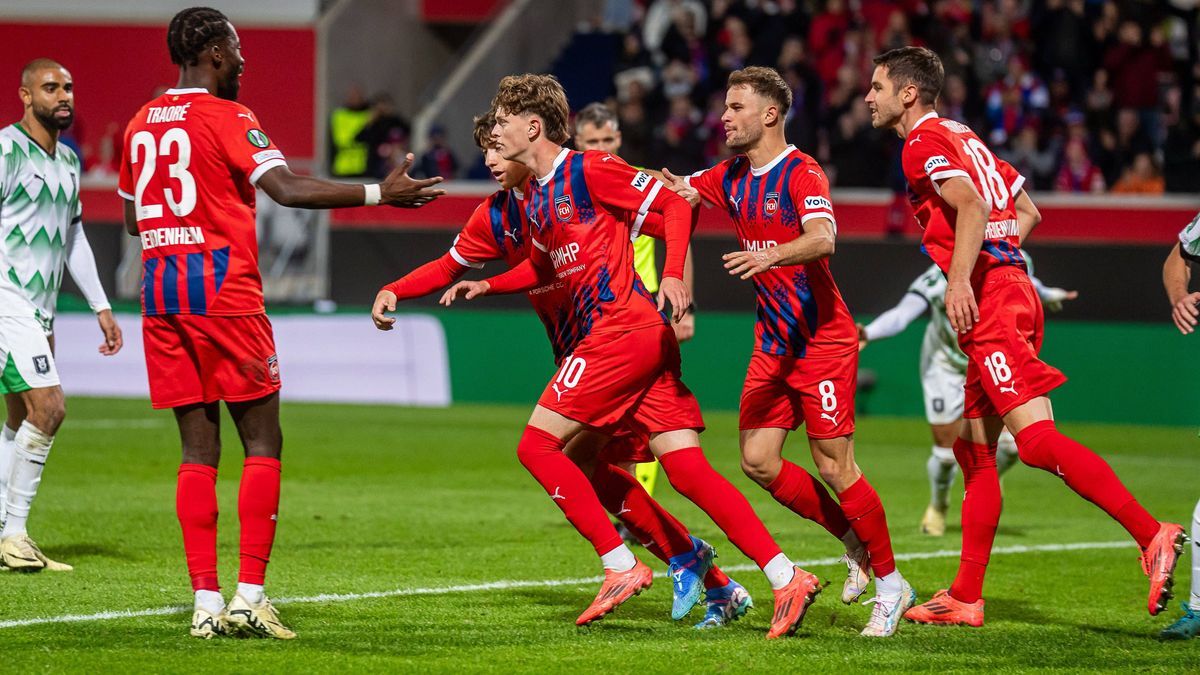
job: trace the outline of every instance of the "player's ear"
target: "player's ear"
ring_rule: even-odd
[[[30,107],[32,100],[32,92],[27,88],[22,85],[19,89],[19,96],[22,102],[25,107]]]
[[[530,141],[537,139],[538,137],[542,135],[542,121],[537,116],[530,116],[528,123],[527,134]]]

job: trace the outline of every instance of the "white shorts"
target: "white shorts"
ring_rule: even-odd
[[[935,355],[929,361],[921,375],[927,421],[932,425],[943,425],[958,422],[962,416],[964,408],[964,397],[965,373],[958,370],[946,362],[946,360]]]
[[[17,393],[37,388],[47,388],[61,385],[50,345],[41,323],[32,317],[0,316],[0,361],[3,365],[0,375],[0,393]]]

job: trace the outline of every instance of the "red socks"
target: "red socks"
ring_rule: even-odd
[[[687,529],[655,500],[638,480],[627,472],[613,465],[599,462],[593,472],[591,482],[604,508],[611,514],[621,520],[642,543],[648,551],[664,562],[669,563],[671,557],[685,553],[692,549],[692,542]],[[706,589],[723,587],[729,583],[729,577],[715,565],[709,571],[704,580]]]
[[[963,474],[965,493],[962,509],[962,547],[959,569],[949,591],[954,598],[965,603],[973,603],[980,599],[987,565],[989,561],[1002,506],[1002,500],[996,462],[996,447],[978,444],[959,438],[953,446],[954,454]]]
[[[545,490],[571,523],[594,547],[598,555],[603,555],[622,545],[623,541],[607,517],[596,492],[583,473],[562,451],[564,443],[552,434],[528,425],[518,444],[517,456],[521,463]]]
[[[776,500],[797,514],[822,526],[831,534],[840,540],[850,531],[850,524],[842,508],[830,495],[824,485],[803,468],[783,459],[781,472],[766,489]]]
[[[651,497],[639,481],[627,472],[608,463],[598,462],[591,476],[591,483],[604,508],[624,523],[646,548],[665,560],[692,550],[692,543],[686,528]],[[661,557],[655,549],[661,550]]]
[[[262,585],[275,536],[280,492],[281,467],[279,459],[264,457],[247,457],[245,461],[240,485],[238,506],[240,526],[240,563],[239,582]]]
[[[204,590],[219,591],[217,572],[217,551],[216,547],[218,508],[215,486],[217,474],[216,467],[199,464],[182,464],[178,470],[176,510],[182,530],[186,559],[193,590]]]
[[[662,467],[673,487],[707,513],[738,549],[751,558],[761,569],[782,551],[751,507],[747,499],[726,479],[713,469],[698,446],[669,452],[659,458]]]
[[[1086,447],[1060,433],[1050,419],[1028,425],[1016,435],[1019,457],[1025,464],[1057,474],[1075,492],[1102,509],[1121,524],[1143,549],[1149,545],[1159,529],[1159,522],[1140,505],[1104,460]]]
[[[877,578],[891,574],[896,568],[884,511],[878,494],[863,475],[857,481],[838,496],[844,513],[854,531],[869,553],[872,570]]]

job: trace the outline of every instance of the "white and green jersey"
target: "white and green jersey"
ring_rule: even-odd
[[[934,358],[940,357],[950,366],[965,373],[968,362],[968,358],[958,345],[957,334],[949,322],[944,301],[947,279],[935,263],[910,285],[908,292],[916,295],[925,300],[929,308],[930,319],[922,341],[920,360],[923,369]]]
[[[1179,234],[1180,249],[1182,256],[1190,261],[1200,263],[1200,212],[1193,219]]]
[[[910,285],[905,296],[898,305],[880,315],[865,328],[868,342],[897,335],[922,314],[928,312],[930,319],[923,338],[920,356],[920,372],[926,372],[928,366],[936,360],[945,367],[965,373],[968,359],[959,346],[956,333],[949,322],[944,301],[947,284],[946,278],[937,265],[932,265]],[[1057,288],[1047,288],[1033,273],[1033,261],[1027,252],[1022,251],[1031,282],[1044,302],[1059,303],[1065,298],[1067,292]]]
[[[78,227],[82,212],[79,191],[81,164],[74,151],[60,142],[54,155],[47,154],[17,123],[0,129],[0,237],[4,238],[0,252],[0,316],[33,316],[49,331],[52,323],[67,254],[67,243],[73,225]]]

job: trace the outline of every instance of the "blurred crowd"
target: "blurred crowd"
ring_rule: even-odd
[[[1200,60],[1197,56],[1197,4],[1195,0],[770,0],[609,0],[595,31],[613,34],[618,44],[608,101],[619,114],[626,159],[635,164],[685,171],[709,166],[726,155],[721,122],[725,80],[731,71],[754,64],[776,67],[793,87],[794,103],[787,124],[788,139],[823,163],[836,186],[903,188],[898,167],[899,140],[872,129],[864,98],[876,53],[898,46],[923,44],[939,53],[946,66],[946,83],[939,106],[942,114],[968,123],[1039,190],[1134,193],[1200,192]]]

